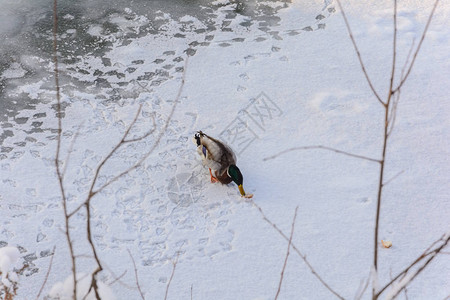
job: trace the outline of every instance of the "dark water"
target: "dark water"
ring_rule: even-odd
[[[183,58],[186,54],[194,56],[200,47],[207,47],[213,43],[221,47],[225,47],[248,40],[260,42],[269,39],[277,40],[282,39],[277,28],[280,24],[280,11],[289,7],[291,1],[279,0],[258,1],[254,0],[239,1],[235,0],[133,0],[129,1],[109,0],[81,0],[77,1],[59,0],[58,5],[58,55],[60,63],[60,82],[63,95],[69,98],[80,92],[89,94],[104,105],[114,104],[125,99],[137,99],[141,92],[148,92],[183,71]],[[47,133],[50,140],[56,130],[49,125],[55,116],[55,92],[52,61],[53,0],[22,0],[16,1],[0,0],[0,159],[7,158],[14,148],[26,146],[35,133]],[[146,53],[125,65],[112,61],[107,55],[114,49],[125,47],[148,36],[169,39],[175,45],[168,48],[156,47],[150,55]],[[286,35],[297,35],[301,30],[308,31],[323,29],[325,25],[320,23],[324,16],[319,14],[316,18],[316,28],[308,27],[288,31]],[[324,0],[318,12],[333,13],[332,0]],[[232,38],[223,42],[216,39],[218,33],[231,33]],[[27,136],[18,140],[13,138],[19,130]],[[90,66],[88,59],[97,59],[102,62]],[[63,110],[71,102],[63,100]],[[186,48],[180,50],[180,44]],[[252,32],[246,35],[241,32]],[[135,52],[137,47],[131,47]]]
[[[231,5],[220,4],[224,1],[190,0],[141,0],[123,1],[95,0],[67,1],[60,0],[58,4],[59,57],[64,65],[76,65],[86,55],[101,57],[112,47],[112,38],[125,46],[135,39],[148,35],[165,34],[168,19],[163,17],[169,15],[171,20],[177,21],[186,15],[197,18],[202,24],[201,28],[180,23],[179,32],[172,37],[176,39],[184,38],[184,32],[199,34],[204,39],[191,42],[186,50],[190,55],[195,55],[195,48],[206,47],[213,38],[213,33],[219,31],[233,31],[237,26],[231,27],[231,21],[238,17],[244,17],[238,26],[245,28],[256,24],[261,32],[270,32],[272,27],[276,27],[280,20],[276,13],[288,5],[287,1],[265,1],[278,4],[275,8],[254,0],[244,1],[230,1]],[[42,124],[40,118],[46,117],[45,113],[36,112],[31,120],[24,118],[16,118],[21,110],[34,110],[37,104],[53,102],[51,95],[53,89],[51,80],[41,85],[44,96],[24,92],[20,92],[20,86],[32,84],[44,78],[53,76],[50,68],[52,51],[53,0],[14,1],[0,0],[0,37],[1,41],[0,48],[0,146],[7,139],[14,135],[13,130],[15,126],[27,123],[31,124],[30,132],[40,132]],[[117,23],[110,21],[115,17],[120,17],[126,20],[134,21],[143,17],[146,21],[130,30],[124,31]],[[149,80],[158,75],[160,81],[169,72],[165,70],[157,70],[151,74],[145,75],[139,80]],[[108,87],[108,80],[101,70],[97,70],[98,79],[96,85]],[[64,78],[80,87],[88,83],[79,82],[73,78]],[[122,97],[118,93],[109,96],[111,102]],[[109,71],[110,75],[121,76],[119,72]],[[107,68],[111,62],[104,58],[104,64]],[[90,32],[95,26],[97,34]],[[221,21],[217,21],[220,9]],[[77,68],[77,72],[86,72]],[[65,83],[63,74],[62,84]],[[2,149],[3,153],[9,149]]]

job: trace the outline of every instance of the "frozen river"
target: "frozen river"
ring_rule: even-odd
[[[280,38],[277,29],[280,19],[277,12],[289,4],[278,1],[232,1],[232,6],[226,1],[153,1],[134,1],[60,1],[58,9],[59,19],[59,56],[63,67],[62,76],[63,92],[68,93],[72,90],[85,91],[90,89],[89,93],[97,93],[97,100],[116,102],[124,98],[136,98],[138,94],[130,92],[130,86],[134,84],[149,86],[159,85],[170,78],[174,72],[180,71],[181,49],[194,56],[198,47],[207,47],[212,43],[220,43],[223,47],[249,39],[261,39]],[[48,115],[36,108],[40,104],[53,102],[53,84],[51,63],[53,14],[52,9],[53,1],[19,1],[13,2],[2,0],[0,15],[0,118],[1,129],[0,144],[15,135],[14,128],[29,124],[28,133],[46,131],[43,119]],[[115,64],[107,54],[114,48],[123,47],[147,36],[160,37],[166,39],[148,52],[142,52],[140,58],[128,62],[126,68]],[[215,35],[220,32],[238,32],[237,36],[227,41],[217,41]],[[87,58],[102,60],[98,69],[85,69]],[[24,110],[35,110],[34,118],[20,117],[19,113]],[[1,151],[5,154],[11,146]]]
[[[449,58],[448,5],[441,1],[401,97],[388,149],[381,215],[380,239],[393,242],[391,249],[380,248],[377,280],[368,278],[373,260],[373,239],[379,172],[383,127],[383,111],[367,84],[335,0],[275,1],[198,0],[112,1],[100,0],[58,1],[58,50],[62,111],[61,161],[63,167],[66,202],[62,201],[54,164],[57,136],[56,97],[52,54],[53,0],[0,0],[0,247],[18,247],[20,262],[28,265],[20,275],[18,300],[35,298],[54,259],[42,297],[71,274],[69,249],[65,233],[64,203],[71,214],[69,222],[76,258],[77,272],[91,274],[97,266],[85,230],[89,219],[92,240],[104,269],[97,278],[110,287],[118,299],[163,299],[168,291],[170,299],[273,299],[285,260],[285,275],[279,299],[332,299],[333,293],[318,280],[318,275],[343,298],[351,300],[367,280],[368,286],[362,299],[371,299],[372,281],[385,284],[448,230],[449,134],[448,99]],[[384,98],[392,65],[392,0],[366,2],[342,0],[375,90]],[[248,193],[254,194],[253,202],[242,200],[235,185],[212,184],[191,140],[197,129],[223,141],[235,151]],[[417,45],[434,1],[398,1],[398,80],[414,40]],[[449,260],[442,254],[408,288],[409,299],[444,299],[448,294]],[[136,117],[128,138],[113,155],[107,156]],[[287,255],[287,239],[291,229],[293,233],[292,243],[300,250]],[[117,176],[141,160],[137,168],[116,180]],[[101,189],[87,204],[90,188]],[[145,297],[139,297],[135,270]],[[326,149],[339,150],[355,156],[344,156]],[[298,206],[298,221],[291,219]]]

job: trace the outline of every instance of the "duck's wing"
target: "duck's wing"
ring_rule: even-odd
[[[206,165],[212,169],[217,171],[218,174],[223,174],[230,164],[236,164],[236,157],[231,148],[219,141],[204,134],[201,138],[201,145],[199,145],[198,150],[204,157]]]

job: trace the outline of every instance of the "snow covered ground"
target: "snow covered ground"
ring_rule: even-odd
[[[369,275],[373,261],[373,239],[379,164],[319,149],[293,151],[271,158],[283,150],[304,146],[326,146],[377,159],[381,156],[384,111],[365,80],[335,1],[262,1],[250,11],[264,5],[267,15],[239,13],[236,1],[215,1],[208,17],[158,12],[154,19],[125,7],[103,18],[116,30],[108,31],[96,23],[84,28],[96,42],[109,44],[100,56],[94,50],[68,58],[61,63],[62,99],[64,105],[62,157],[68,165],[66,179],[69,210],[76,208],[85,198],[97,165],[120,139],[141,103],[143,108],[132,134],[139,135],[156,126],[155,132],[146,139],[120,149],[100,175],[100,185],[138,160],[152,147],[175,101],[188,54],[184,88],[172,119],[158,147],[139,168],[95,196],[92,201],[94,241],[106,270],[99,275],[118,299],[140,299],[130,254],[135,260],[144,299],[163,299],[170,281],[169,299],[273,299],[277,291],[288,243],[266,220],[253,204],[240,198],[236,185],[210,184],[208,170],[202,165],[191,139],[198,129],[227,142],[236,152],[246,188],[267,218],[289,236],[296,206],[298,211],[292,243],[305,255],[314,269],[330,287],[346,299],[352,299]],[[394,178],[384,189],[380,223],[380,238],[394,243],[390,249],[379,248],[379,283],[385,284],[421,254],[431,243],[450,230],[450,110],[448,102],[450,70],[450,5],[441,0],[413,70],[402,91],[395,128],[387,148],[386,179]],[[55,292],[71,274],[60,195],[54,167],[56,130],[54,81],[50,57],[28,54],[0,69],[4,86],[0,162],[0,247],[18,247],[22,261],[31,265],[19,279],[18,299],[34,299],[43,283],[55,246],[52,267],[44,293]],[[387,94],[392,58],[392,1],[342,1],[373,84],[383,98]],[[279,299],[334,299],[334,295],[320,282],[297,253],[290,250]],[[434,1],[399,1],[398,64],[400,72],[414,39],[416,46]],[[408,299],[443,299],[450,295],[450,262],[447,249],[416,278],[407,290]],[[83,209],[72,220],[76,253],[80,255],[78,269],[82,273],[93,272],[93,259],[86,240]],[[80,29],[65,27],[63,41],[70,44]],[[159,33],[140,31],[159,22]],[[80,16],[67,14],[62,18],[75,24]],[[21,98],[31,99],[27,107],[20,106]],[[362,298],[370,299],[371,286]],[[18,103],[6,104],[9,98]],[[171,282],[174,261],[176,268]]]

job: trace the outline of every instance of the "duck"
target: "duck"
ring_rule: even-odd
[[[211,183],[219,182],[223,184],[227,184],[234,182],[238,187],[241,196],[248,198],[254,197],[252,194],[246,194],[243,185],[243,176],[240,170],[236,165],[236,156],[231,148],[224,143],[206,134],[201,131],[197,131],[194,136],[194,142],[197,146],[197,151],[202,158],[204,163],[209,169],[211,179]]]

